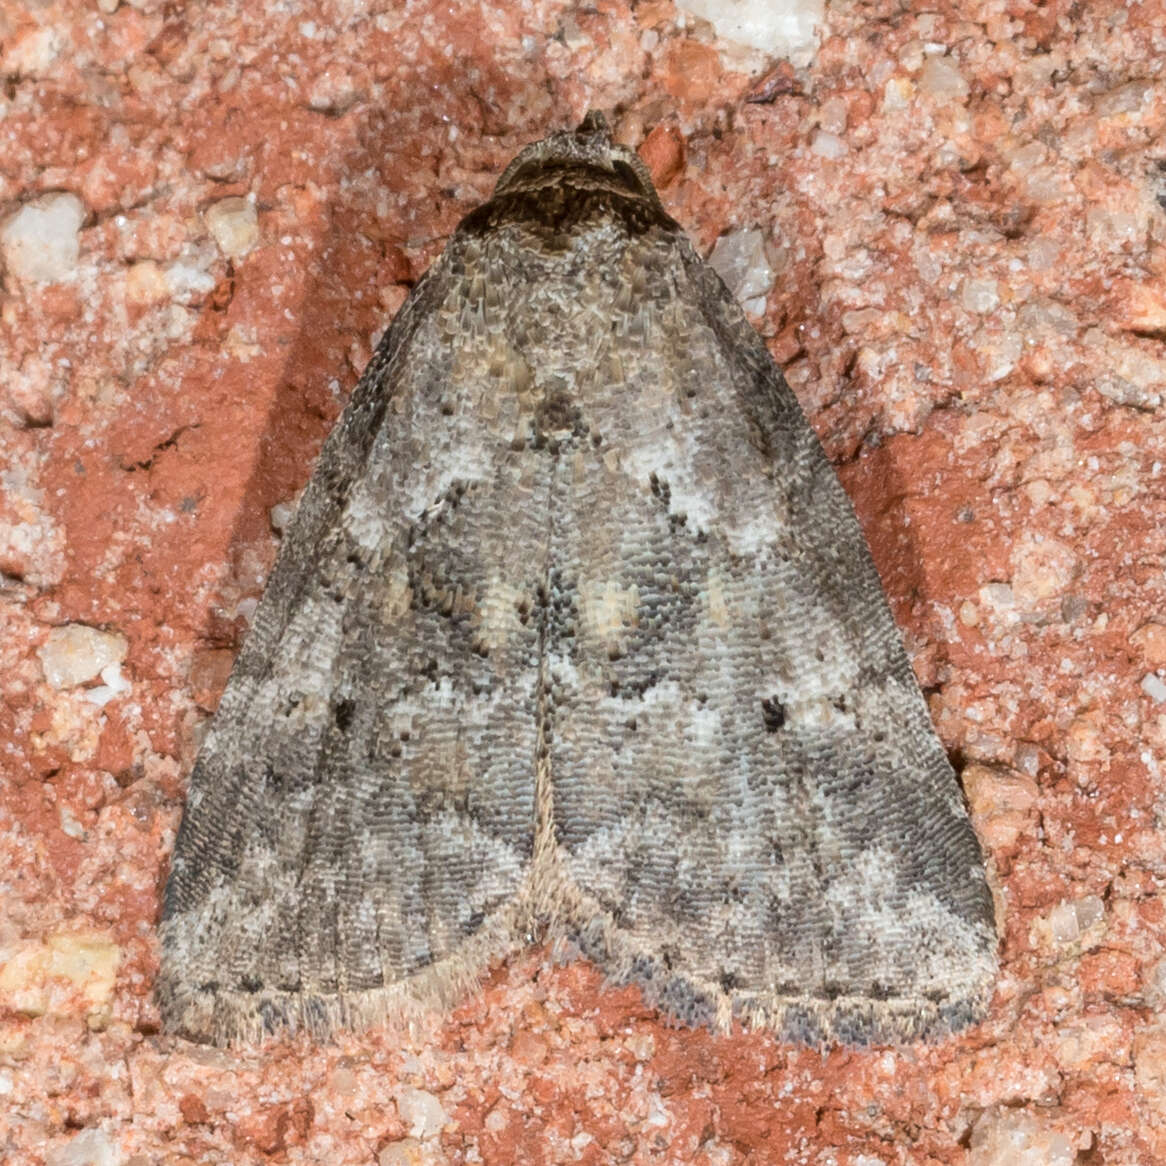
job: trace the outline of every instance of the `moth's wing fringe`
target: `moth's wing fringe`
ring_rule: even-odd
[[[281,1031],[293,1037],[301,1033],[316,1041],[326,1041],[343,1032],[357,1032],[383,1027],[399,1029],[434,1016],[464,1001],[479,986],[491,966],[514,954],[521,946],[512,908],[498,913],[452,955],[434,963],[414,975],[382,987],[326,994],[277,990],[267,987],[254,992],[226,989],[196,989],[171,979],[159,990],[167,1032],[223,1047],[255,1045]]]
[[[572,888],[564,888],[561,913],[551,929],[551,941],[569,951],[572,947],[604,970],[607,982],[616,986],[639,985],[647,1004],[661,1009],[667,1017],[690,1027],[706,1027],[721,1036],[729,1033],[737,1021],[746,1029],[763,1029],[790,1043],[820,1047],[836,1043],[858,1046],[907,1043],[918,1040],[936,1040],[959,1032],[983,1019],[989,1006],[998,966],[994,952],[987,946],[965,993],[929,999],[914,996],[879,999],[856,994],[817,999],[808,995],[726,992],[719,983],[673,972],[659,956],[630,940],[591,897]]]
[[[639,984],[646,1003],[685,1025],[705,1027],[718,1034],[729,1034],[736,1020],[748,1029],[764,1029],[791,1043],[821,1047],[838,1042],[854,1046],[932,1040],[956,1033],[983,1019],[989,1004],[997,962],[985,958],[975,990],[959,999],[921,1000],[917,997],[879,1000],[845,995],[825,1001],[790,995],[730,996],[719,985],[673,974],[658,957],[629,940],[591,897],[557,877],[539,895],[538,915],[552,914],[545,935],[557,952],[576,950],[604,970],[606,982],[616,986]],[[510,909],[498,913],[452,955],[401,981],[377,988],[333,994],[263,991],[199,990],[168,982],[161,998],[168,1031],[220,1046],[252,1046],[280,1031],[325,1041],[342,1032],[358,1032],[385,1026],[399,1028],[424,1020],[463,1002],[481,983],[492,967],[518,953],[537,924],[528,895]]]

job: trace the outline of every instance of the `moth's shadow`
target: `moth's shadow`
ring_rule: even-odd
[[[984,532],[975,525],[976,515],[987,510],[991,499],[979,497],[980,487],[960,475],[945,436],[925,423],[920,433],[896,433],[863,448],[837,469],[840,479],[855,508],[897,627],[901,634],[923,691],[940,686],[950,665],[953,651],[941,634],[942,607],[957,607],[976,556],[974,547]],[[936,487],[936,480],[950,477],[950,488]]]
[[[205,645],[238,650],[248,622],[237,615],[240,599],[256,599],[255,580],[269,578],[279,544],[272,534],[274,507],[294,502],[308,481],[322,445],[348,399],[373,348],[417,280],[462,216],[491,189],[493,172],[508,158],[507,147],[485,143],[469,153],[482,160],[471,175],[466,168],[466,151],[457,151],[463,165],[454,178],[444,154],[422,154],[422,136],[402,136],[397,125],[379,111],[366,111],[347,135],[354,145],[333,166],[338,194],[316,216],[327,215],[327,224],[302,257],[313,273],[284,304],[299,316],[294,338],[287,339],[260,437],[242,453],[252,459],[224,545],[221,602],[207,608],[199,632]],[[270,342],[270,337],[256,336],[259,346]],[[384,212],[386,197],[395,209]]]

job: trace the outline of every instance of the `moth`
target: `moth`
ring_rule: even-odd
[[[932,726],[852,508],[783,375],[727,290],[663,208],[645,167],[592,113],[575,132],[557,132],[523,150],[505,170],[490,200],[467,216],[393,322],[323,448],[195,765],[165,894],[158,993],[166,1029],[201,1042],[253,1042],[283,1028],[323,1037],[446,1006],[473,989],[486,969],[537,937],[566,944],[679,1022],[727,1030],[736,1019],[804,1043],[900,1041],[957,1031],[984,1013],[996,966],[992,898],[956,777]]]

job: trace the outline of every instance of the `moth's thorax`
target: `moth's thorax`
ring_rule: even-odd
[[[505,285],[513,299],[527,305],[549,294],[593,311],[604,303],[627,299],[626,276],[649,258],[654,241],[649,233],[631,229],[624,220],[611,214],[608,207],[576,208],[576,213],[556,224],[522,219],[510,220],[497,229],[482,257],[492,265],[500,248],[515,248],[519,257],[509,263]]]
[[[495,187],[494,199],[511,193],[543,191],[554,185],[568,185],[605,190],[640,199],[657,208],[661,205],[648,171],[634,151],[613,142],[605,129],[596,132],[556,134],[523,150],[506,169]]]
[[[677,275],[665,276],[677,241],[665,223],[642,231],[611,211],[606,199],[598,199],[591,207],[576,204],[572,215],[557,221],[535,221],[523,216],[505,217],[486,234],[464,231],[445,257],[462,277],[457,294],[442,304],[439,330],[466,360],[470,354],[485,369],[507,368],[506,383],[521,394],[529,384],[549,379],[581,392],[584,401],[591,397],[597,378],[614,391],[624,376],[612,352],[626,344],[629,333],[643,333],[656,311],[652,297],[664,294]]]
[[[606,132],[556,135],[523,151],[499,180],[492,199],[464,219],[451,245],[453,266],[464,264],[467,272],[479,265],[491,271],[495,281],[502,270],[513,287],[560,281],[567,287],[604,282],[612,284],[627,274],[629,265],[641,262],[655,245],[664,253],[680,236],[679,229],[666,213],[653,187],[649,173],[634,152],[611,142]]]

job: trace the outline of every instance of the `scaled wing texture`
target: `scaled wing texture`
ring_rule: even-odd
[[[576,132],[555,134],[520,153],[488,202],[467,216],[392,325],[323,450],[196,764],[164,902],[159,996],[168,1029],[200,1041],[254,1041],[282,1027],[326,1035],[452,1002],[533,932],[570,940],[615,981],[640,983],[648,999],[682,1022],[726,1028],[735,1017],[805,1043],[899,1041],[953,1032],[983,1015],[996,969],[992,899],[956,778],[934,733],[853,511],[789,387],[731,296],[663,209],[642,164],[591,115]]]

